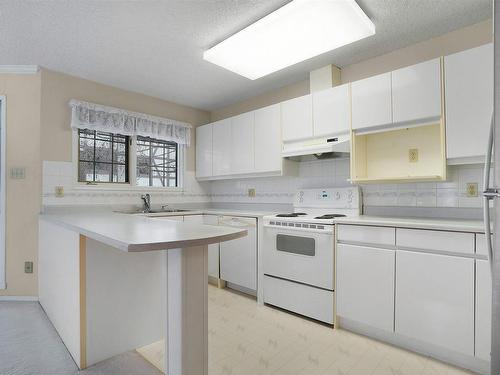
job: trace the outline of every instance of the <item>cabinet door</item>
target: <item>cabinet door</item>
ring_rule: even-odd
[[[231,123],[231,119],[226,119],[213,123],[213,165],[213,175],[216,176],[227,175],[231,173],[231,144],[232,138]]]
[[[246,237],[224,242],[220,244],[220,278],[226,281],[246,288],[255,291],[257,288],[257,248],[256,225],[256,219],[227,217],[224,217],[219,220],[219,225],[247,229],[248,233]]]
[[[447,56],[444,58],[445,76],[446,124],[447,158],[458,158],[484,156],[486,149],[488,135],[493,108],[493,46],[492,43]]]
[[[207,125],[196,127],[196,177],[208,177],[212,176],[212,124],[207,124]]]
[[[241,174],[253,172],[254,168],[254,112],[249,112],[231,118],[232,135],[231,136],[231,174]]]
[[[350,130],[350,114],[349,91],[348,83],[343,85],[317,92],[313,94],[313,114],[314,136],[325,136],[346,133]]]
[[[441,116],[441,84],[440,59],[439,58],[400,69],[392,72],[392,90],[393,112],[393,123],[412,121],[436,119]]]
[[[301,96],[281,103],[282,117],[282,121],[283,141],[293,141],[311,137],[313,136],[312,113],[312,95]]]
[[[492,283],[489,262],[486,260],[476,260],[476,309],[475,322],[476,326],[475,337],[475,356],[487,361],[491,360],[490,351],[491,353],[491,337],[492,305]]]
[[[351,83],[352,103],[352,128],[355,129],[367,128],[382,125],[392,124],[391,85],[391,73],[389,72]]]
[[[282,167],[282,161],[281,152],[282,148],[281,137],[281,113],[280,104],[276,104],[255,111],[255,172],[279,171]]]
[[[398,334],[432,344],[468,355],[474,355],[474,259],[404,251],[398,251],[396,255],[396,277],[395,330]]]
[[[395,263],[395,251],[383,249],[341,244],[337,244],[337,263],[336,272],[337,276],[336,289],[337,311],[338,316],[368,325],[373,327],[392,332],[394,328],[394,293]]]

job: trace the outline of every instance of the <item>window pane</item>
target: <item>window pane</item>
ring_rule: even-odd
[[[126,169],[125,165],[114,165],[113,168],[113,182],[125,182],[126,180]]]
[[[177,181],[177,155],[178,145],[173,142],[169,142],[142,137],[138,137],[137,142],[137,185],[141,186],[170,187],[178,186]]]
[[[112,162],[112,142],[110,141],[96,140],[95,149],[95,161],[98,162]]]
[[[98,182],[112,182],[112,164],[96,163],[95,164],[95,181]]]
[[[91,162],[80,162],[79,165],[79,181],[86,182],[90,182],[94,181],[93,174],[94,170],[93,163]]]
[[[126,161],[126,144],[124,143],[114,143],[113,148],[113,161],[119,163],[123,163],[123,165]]]

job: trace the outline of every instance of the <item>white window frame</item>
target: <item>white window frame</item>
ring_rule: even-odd
[[[0,216],[0,238],[3,238],[0,242],[0,290],[5,289],[7,285],[6,282],[6,133],[7,135],[6,126],[6,96],[0,95],[0,205],[1,209]]]
[[[130,136],[128,168],[129,170],[129,183],[102,183],[96,182],[88,183],[78,181],[78,176],[79,160],[78,156],[79,150],[79,138],[77,130],[72,130],[72,148],[73,170],[74,189],[79,190],[96,190],[119,191],[126,191],[130,190],[139,191],[175,191],[180,192],[184,191],[184,177],[186,161],[186,145],[178,145],[178,187],[162,187],[140,186],[136,185],[136,172],[137,160],[136,156],[137,144],[137,140],[136,136]]]

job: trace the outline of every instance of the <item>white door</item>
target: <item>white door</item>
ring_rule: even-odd
[[[488,260],[476,260],[476,292],[475,331],[475,356],[486,361],[491,361],[490,351],[491,353],[491,344],[492,292],[492,286],[490,266]]]
[[[337,244],[336,291],[337,316],[365,324],[372,327],[392,332],[394,328],[394,292],[395,270],[395,250],[341,244]]]
[[[0,289],[6,289],[5,264],[5,204],[6,200],[5,196],[6,192],[6,182],[5,178],[6,164],[6,115],[5,96],[0,96]]]
[[[391,83],[391,72],[382,74],[351,83],[352,109],[352,129],[359,129],[392,124]]]
[[[395,311],[395,330],[398,334],[415,339],[468,355],[474,356],[474,259],[406,251],[398,251],[396,255],[396,288]]]
[[[212,124],[207,124],[207,125],[196,127],[196,177],[208,177],[212,176]]]
[[[283,141],[290,141],[299,140],[312,137],[313,135],[312,112],[312,95],[301,96],[281,103],[282,121]]]
[[[246,229],[249,232],[247,236],[234,240],[224,242],[220,244],[220,278],[226,281],[248,289],[254,291],[257,289],[257,246],[256,223],[256,219],[252,218],[226,217],[221,217],[219,221],[219,225]]]
[[[254,168],[254,112],[249,112],[231,118],[231,174],[244,174],[253,172]]]
[[[350,109],[349,86],[347,83],[339,86],[313,93],[313,120],[314,136],[326,136],[347,133],[350,129]]]
[[[423,120],[438,119],[441,115],[441,74],[440,59],[439,58],[400,69],[392,72],[392,87],[393,123],[408,122]]]
[[[255,111],[255,126],[254,130],[255,144],[255,171],[259,172],[280,171],[282,167],[282,161],[281,152],[282,148],[281,135],[281,109],[280,104],[276,104]]]
[[[445,79],[446,114],[446,128],[447,158],[484,157],[486,151],[488,135],[493,108],[493,45],[491,43],[444,57]]]
[[[219,244],[208,244],[208,275],[215,278],[219,278]],[[218,226],[218,216],[212,215],[188,215],[184,217],[184,222],[189,223],[203,224],[210,225]]]
[[[232,142],[231,122],[230,118],[213,123],[213,161],[212,168],[214,176],[218,176],[229,175],[231,172],[231,140]]]

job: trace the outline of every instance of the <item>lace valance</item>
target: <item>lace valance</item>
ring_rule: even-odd
[[[125,110],[76,100],[72,99],[69,104],[72,109],[71,127],[75,129],[86,129],[131,136],[136,135],[170,141],[189,146],[190,142],[191,125],[178,121]]]

